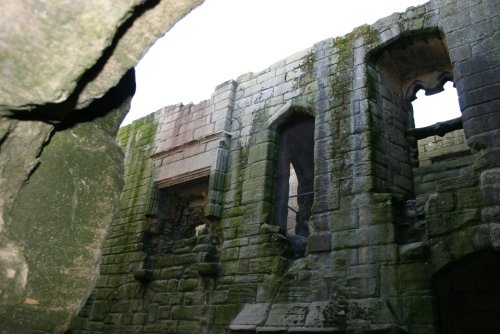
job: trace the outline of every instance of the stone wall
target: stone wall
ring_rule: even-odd
[[[444,160],[458,158],[467,154],[470,150],[466,143],[466,139],[463,130],[456,130],[441,136],[437,135],[425,138],[418,141],[418,157],[420,166],[425,166],[430,165],[434,161],[442,159]]]
[[[328,39],[276,63],[261,72],[244,74],[217,87],[211,98],[196,105],[166,107],[120,130],[119,141],[128,158],[125,170],[127,176],[122,203],[122,213],[115,220],[103,252],[100,282],[73,324],[72,333],[118,333],[130,331],[149,333],[365,332],[370,333],[437,333],[443,328],[453,333],[457,324],[470,332],[499,331],[494,319],[499,302],[492,307],[482,296],[470,310],[486,309],[485,318],[460,318],[452,306],[455,297],[464,299],[466,287],[447,288],[454,277],[462,277],[470,284],[476,284],[471,271],[461,272],[461,264],[487,264],[493,282],[500,277],[493,264],[498,255],[498,194],[499,187],[498,96],[498,4],[490,1],[435,1],[354,29],[345,36]],[[307,224],[308,233],[299,236],[287,233],[276,221],[278,164],[283,153],[279,134],[290,120],[314,116],[314,202]],[[410,102],[419,88],[435,93],[450,79],[457,85],[466,142],[474,154],[463,158],[420,166]],[[157,254],[154,262],[147,260],[151,233],[160,233],[169,224],[163,209],[166,188],[209,175],[205,228],[199,235],[181,240],[172,252]],[[298,188],[306,165],[297,163]],[[299,155],[303,149],[297,145],[287,153]],[[484,290],[495,294],[495,284],[489,283]]]

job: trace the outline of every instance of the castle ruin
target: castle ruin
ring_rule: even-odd
[[[135,89],[133,68],[152,43],[202,0],[108,2],[104,0],[79,2],[19,0],[0,3],[0,72],[4,81],[0,94],[0,333],[246,333],[499,333],[500,225],[500,2],[493,0],[434,0],[361,27],[344,36],[324,40],[257,73],[248,73],[217,86],[210,99],[196,104],[168,106],[118,130]],[[450,80],[456,86],[462,116],[424,128],[415,128],[411,103],[420,89],[434,95]]]
[[[360,27],[345,36],[324,40],[257,73],[248,73],[219,85],[210,99],[196,104],[167,106],[119,130],[118,142],[125,152],[125,182],[119,211],[104,243],[100,277],[91,296],[73,324],[73,334],[125,332],[166,333],[498,333],[500,262],[499,216],[500,150],[498,4],[491,1],[433,1]],[[463,116],[424,128],[415,128],[411,103],[420,88],[428,94],[438,93],[449,80],[456,86]]]

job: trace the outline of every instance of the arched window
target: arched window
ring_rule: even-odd
[[[307,115],[295,113],[290,116],[288,120],[279,127],[279,148],[276,172],[276,194],[275,217],[276,224],[280,226],[282,231],[292,242],[296,255],[303,255],[305,248],[305,241],[309,234],[308,222],[310,217],[313,200],[314,158],[314,118]]]
[[[403,36],[372,54],[372,61],[369,71],[372,83],[371,99],[372,103],[372,123],[374,148],[373,161],[375,176],[375,187],[378,192],[390,192],[412,197],[414,185],[412,169],[418,166],[417,142],[419,135],[415,127],[412,104],[417,92],[422,89],[427,95],[440,92],[445,82],[453,80],[452,67],[445,42],[439,31],[430,31],[420,34]]]

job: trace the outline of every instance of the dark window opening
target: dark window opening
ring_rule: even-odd
[[[309,220],[314,197],[313,192],[314,164],[314,118],[306,115],[295,114],[279,128],[279,148],[276,172],[276,207],[275,216],[276,224],[280,226],[282,233],[286,235],[291,242],[295,255],[300,256],[304,254],[309,232]]]
[[[500,254],[491,250],[470,255],[453,264],[436,276],[436,290],[441,321],[441,332],[447,334],[465,334],[476,333],[487,334],[500,333],[500,287],[498,283],[500,279]]]
[[[187,242],[191,239],[203,231],[206,222],[205,215],[205,207],[207,203],[208,185],[209,177],[207,176],[189,181],[163,188],[159,190],[157,214],[148,215],[148,225],[145,235],[145,250],[147,255],[146,266],[150,268],[153,266],[159,256],[171,253],[175,250],[184,247]]]

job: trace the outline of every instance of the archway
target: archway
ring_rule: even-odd
[[[311,214],[311,209],[313,201],[314,157],[314,120],[311,116],[294,113],[279,129],[279,148],[276,172],[276,204],[275,216],[276,224],[280,226],[283,233],[291,239],[297,254],[302,254],[306,248],[303,239],[309,235],[308,221]],[[290,184],[296,181],[296,187]],[[304,247],[295,247],[300,243]]]
[[[500,313],[500,287],[498,283],[500,279],[500,254],[492,250],[487,250],[467,256],[444,269],[436,275],[435,284],[440,312],[442,333],[451,334],[465,334],[476,333],[487,334],[500,333],[500,322],[498,321]]]

